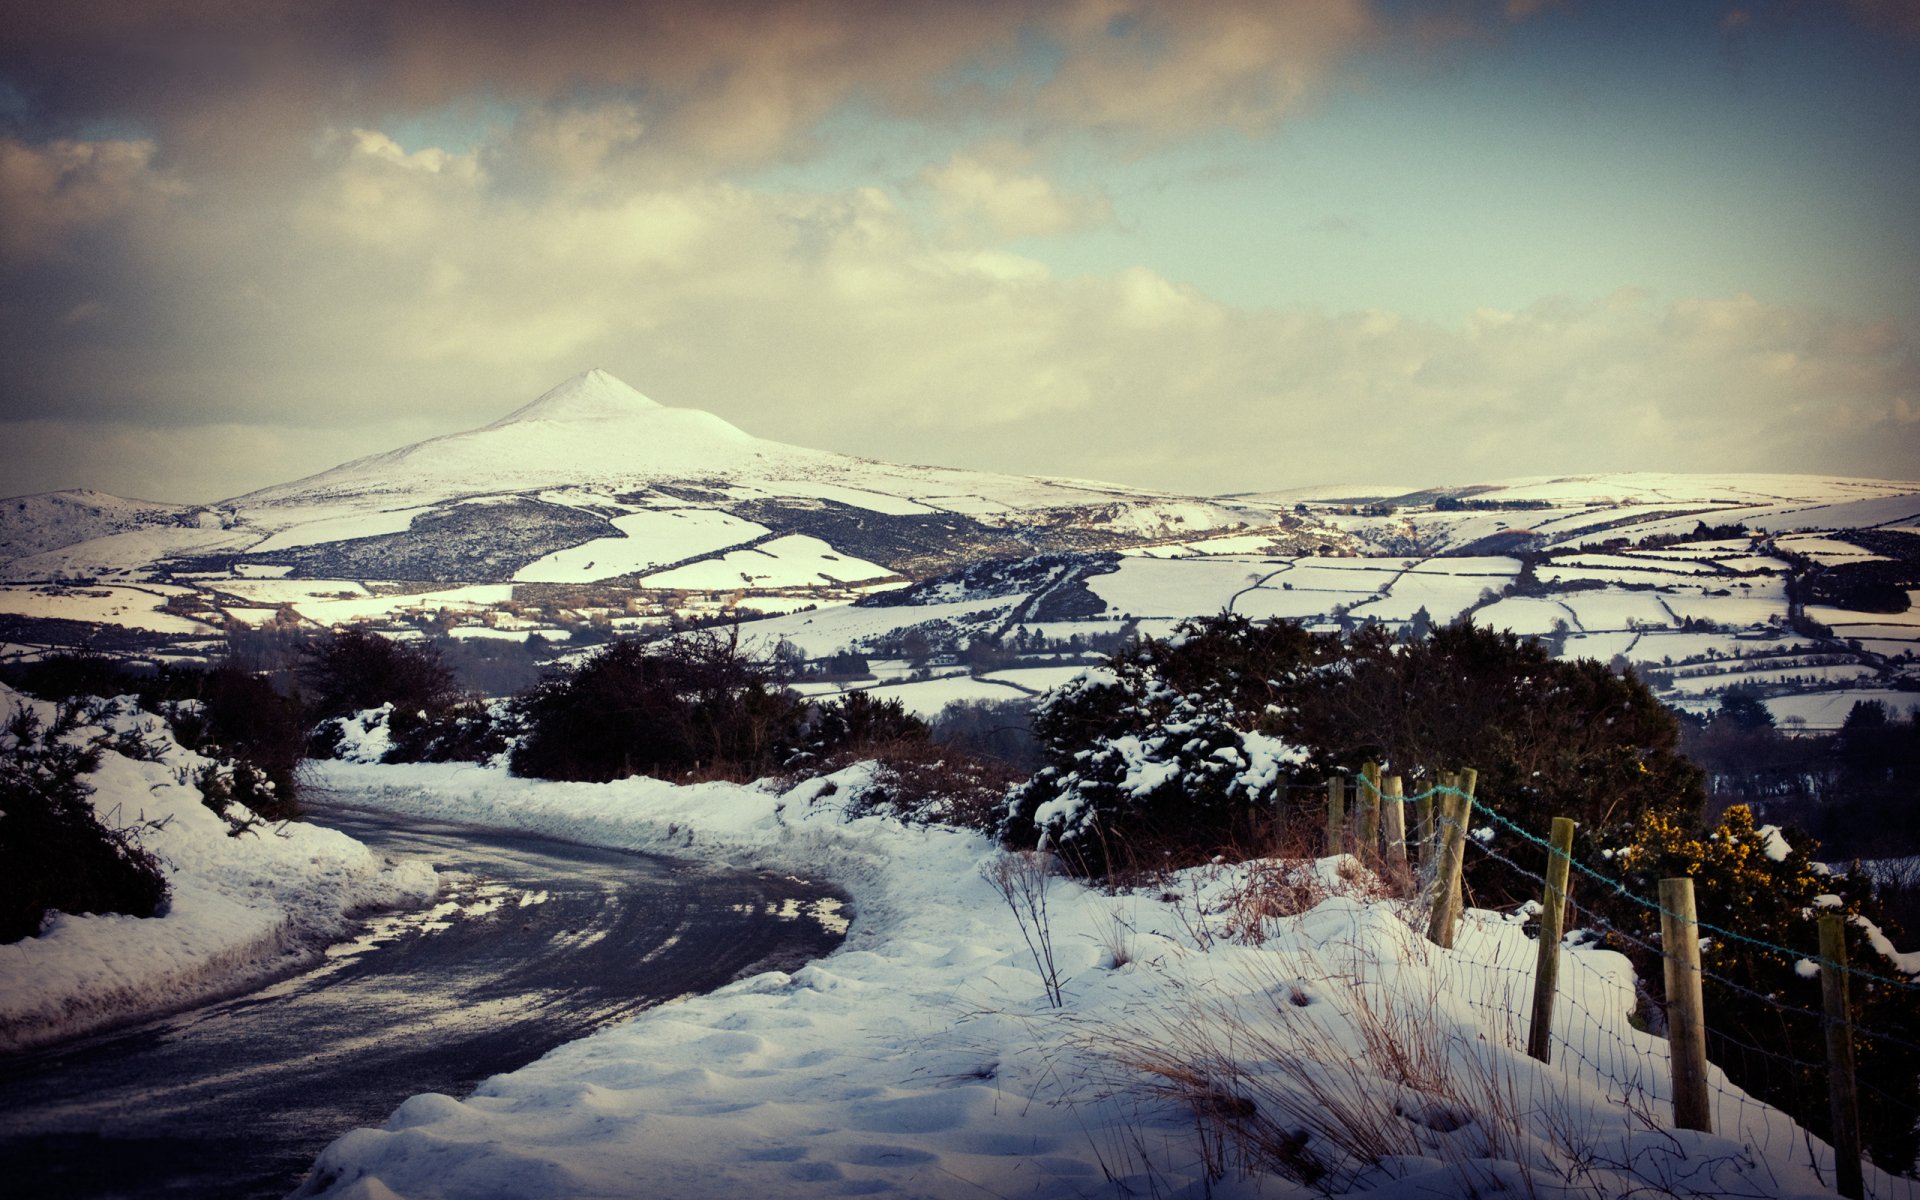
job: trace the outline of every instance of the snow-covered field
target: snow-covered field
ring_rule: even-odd
[[[0,947],[0,1050],[73,1034],[114,1021],[191,1002],[297,969],[350,927],[347,913],[425,901],[438,890],[433,869],[423,862],[389,865],[347,835],[300,822],[231,837],[229,823],[207,808],[191,778],[212,762],[173,743],[164,721],[124,699],[65,736],[78,743],[105,734],[140,734],[156,750],[152,761],[105,749],[98,770],[82,778],[94,789],[89,801],[104,824],[115,827],[143,824],[138,840],[166,866],[173,896],[166,915],[145,919],[116,915],[54,915],[42,934]],[[55,707],[0,686],[0,715],[25,707],[50,727]]]
[[[1828,1196],[1806,1156],[1830,1172],[1831,1152],[1714,1075],[1716,1136],[1669,1129],[1665,1041],[1632,1028],[1633,986],[1624,958],[1588,948],[1565,955],[1554,1065],[1525,1058],[1523,1010],[1535,949],[1514,920],[1472,911],[1452,952],[1431,948],[1415,931],[1419,915],[1371,895],[1368,877],[1344,858],[1283,866],[1304,897],[1229,934],[1250,867],[1188,871],[1163,890],[1107,895],[1065,880],[1034,878],[1047,918],[1019,920],[991,876],[1018,865],[977,834],[846,815],[865,765],[784,792],[716,783],[682,786],[638,778],[607,785],[536,783],[469,766],[326,766],[325,785],[395,813],[478,822],[612,846],[655,849],[834,879],[852,894],[856,917],[843,949],[793,973],[772,972],[650,1011],[481,1085],[471,1097],[414,1096],[380,1128],[352,1131],[323,1152],[302,1194],[344,1200],[557,1196],[1267,1197],[1367,1194],[1392,1197]],[[1225,1057],[1245,1073],[1216,1075],[1217,1105],[1251,1088],[1325,1173],[1312,1185],[1209,1169],[1234,1157],[1196,1134],[1195,1107],[1157,1095],[1140,1062],[1216,1064]],[[1347,1151],[1358,1123],[1376,1126],[1392,1150],[1369,1165]],[[1062,1003],[1054,1008],[1028,941],[1047,930]],[[1445,1068],[1395,1072],[1395,1054]],[[1309,1078],[1332,1090],[1339,1105],[1300,1091]],[[1869,1171],[1871,1194],[1887,1194],[1888,1180]]]
[[[721,590],[749,587],[782,588],[860,582],[891,577],[893,572],[876,564],[837,553],[829,543],[806,535],[788,535],[745,549],[732,551],[719,558],[701,561],[646,577],[642,582],[646,587]]]
[[[1890,714],[1909,717],[1920,712],[1920,693],[1865,688],[1844,690],[1800,693],[1767,698],[1763,701],[1780,725],[1804,723],[1805,728],[1816,731],[1839,729],[1856,703],[1877,702],[1885,705]],[[1719,706],[1718,698],[1684,697],[1674,702],[1677,707],[1700,713],[1710,712]]]
[[[0,613],[39,618],[53,618],[97,623],[160,633],[206,634],[213,630],[209,625],[159,609],[170,596],[187,590],[163,585],[74,587],[43,584],[30,586],[0,586]]]
[[[612,518],[612,523],[624,536],[597,539],[550,554],[522,568],[514,577],[516,582],[589,582],[637,572],[708,554],[753,540],[770,532],[766,527],[711,510],[666,510],[644,511]]]

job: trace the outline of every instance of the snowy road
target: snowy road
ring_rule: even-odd
[[[428,856],[456,883],[431,911],[374,919],[358,941],[337,946],[317,969],[254,993],[130,1028],[0,1060],[0,1177],[8,1194],[41,1197],[170,1196],[282,1196],[296,1185],[319,1150],[350,1127],[380,1124],[402,1099],[424,1090],[464,1095],[487,1076],[524,1065],[557,1045],[650,1005],[714,987],[754,969],[795,966],[834,948],[845,925],[837,896],[824,886],[777,876],[715,871],[663,858],[452,825],[416,822],[327,807],[314,816],[390,856]]]

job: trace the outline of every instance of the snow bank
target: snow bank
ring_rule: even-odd
[[[465,1101],[431,1093],[407,1100],[380,1129],[354,1130],[325,1150],[300,1195],[348,1198],[595,1196],[1239,1197],[1344,1194],[1454,1198],[1500,1191],[1542,1195],[1823,1195],[1798,1131],[1715,1076],[1721,1136],[1667,1130],[1665,1042],[1629,1025],[1635,990],[1625,958],[1570,946],[1553,1067],[1524,1057],[1524,1013],[1535,949],[1516,922],[1471,912],[1453,952],[1430,948],[1415,931],[1419,916],[1386,899],[1352,859],[1222,866],[1183,873],[1163,890],[1110,896],[1059,878],[1043,889],[1047,919],[1019,921],[992,875],[1022,866],[977,835],[846,813],[865,766],[787,791],[637,779],[602,785],[531,782],[463,765],[381,766],[326,764],[324,784],[385,810],[830,876],[852,893],[857,917],[843,949],[794,973],[771,972],[648,1012],[485,1083]],[[1248,1166],[1231,1144],[1198,1138],[1253,1114],[1284,1122],[1319,1178],[1313,1186]],[[1356,1155],[1342,1129],[1375,1129],[1387,1150]],[[1052,961],[1064,1004],[1050,1006],[1042,964]],[[1338,1103],[1302,1093],[1303,1081],[1323,1083]]]
[[[63,1037],[140,1014],[176,1007],[297,969],[349,928],[348,913],[423,901],[438,891],[432,867],[420,861],[391,865],[345,834],[296,822],[231,838],[229,823],[207,808],[192,780],[213,761],[173,744],[166,722],[123,698],[67,737],[86,741],[103,733],[143,735],[158,754],[154,762],[106,749],[97,771],[82,778],[94,789],[89,801],[104,825],[142,825],[138,840],[166,865],[172,890],[171,909],[162,917],[54,914],[40,935],[0,947],[0,1049],[10,1049]],[[0,686],[0,715],[26,705],[51,725],[55,707]]]

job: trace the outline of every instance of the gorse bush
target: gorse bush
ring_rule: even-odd
[[[926,742],[931,734],[928,724],[906,711],[898,699],[876,699],[866,690],[855,690],[830,701],[812,706],[794,749],[786,755],[784,765],[790,768],[851,753],[858,755],[864,748]]]
[[[1900,973],[1874,944],[1885,920],[1871,878],[1859,873],[1835,874],[1812,858],[1819,845],[1793,832],[1756,825],[1746,806],[1733,806],[1713,827],[1659,812],[1647,813],[1611,860],[1630,893],[1653,898],[1662,878],[1691,877],[1700,922],[1735,936],[1706,932],[1701,951],[1710,1058],[1742,1089],[1783,1109],[1823,1138],[1831,1135],[1826,1078],[1826,1060],[1820,977],[1802,966],[1819,954],[1818,916],[1830,912],[1845,913],[1849,964],[1856,969],[1850,992],[1856,1026],[1890,1036],[1855,1038],[1857,1077],[1865,1093],[1884,1102],[1861,1104],[1863,1144],[1876,1163],[1899,1174],[1911,1170],[1920,1151],[1920,1049],[1920,992],[1888,982]],[[1588,902],[1637,939],[1619,944],[1655,993],[1664,985],[1661,961],[1644,947],[1658,941],[1659,913],[1604,892]]]
[[[1033,727],[1046,764],[1011,794],[1001,836],[1013,848],[1053,848],[1072,869],[1097,875],[1157,853],[1182,861],[1248,835],[1259,810],[1269,809],[1306,753],[1274,733],[1289,715],[1288,703],[1314,659],[1315,642],[1295,625],[1256,625],[1242,618],[1225,616],[1181,625],[1175,640],[1146,639],[1116,655],[1107,669],[1092,671],[1049,694],[1034,713]]]
[[[87,798],[92,790],[81,778],[99,766],[99,748],[75,746],[63,741],[27,708],[14,710],[0,734],[0,943],[37,935],[50,910],[72,913],[119,913],[145,918],[165,912],[170,890],[161,864],[126,832],[101,823]]]
[[[1034,700],[1022,698],[1009,700],[958,700],[947,703],[931,721],[931,737],[934,742],[972,755],[1001,762],[1022,777],[1045,765],[1040,744],[1033,731]]]
[[[1521,826],[1544,833],[1554,816],[1572,817],[1589,833],[1630,828],[1647,810],[1697,811],[1703,797],[1701,773],[1679,753],[1676,719],[1635,676],[1614,673],[1594,660],[1557,661],[1537,642],[1463,622],[1433,629],[1427,637],[1401,643],[1375,628],[1324,649],[1329,667],[1308,679],[1294,702],[1295,720],[1288,731],[1313,750],[1317,767],[1355,766],[1367,760],[1385,762],[1411,782],[1426,783],[1437,769],[1469,765],[1479,772],[1479,792]]]
[[[366,630],[345,628],[302,645],[297,673],[305,692],[310,719],[336,718],[390,703],[400,712],[433,714],[460,698],[453,673],[430,645],[393,640]]]
[[[1442,767],[1475,766],[1482,794],[1519,825],[1544,834],[1553,816],[1573,816],[1588,839],[1629,828],[1646,811],[1697,811],[1701,796],[1700,774],[1678,753],[1676,722],[1639,681],[1590,661],[1556,662],[1538,645],[1462,622],[1402,643],[1375,627],[1346,638],[1309,634],[1297,625],[1225,615],[1181,625],[1170,640],[1143,639],[1116,655],[1108,666],[1051,693],[1034,715],[1045,764],[1011,799],[1003,835],[1012,846],[1045,845],[1060,851],[1069,865],[1096,874],[1146,852],[1186,860],[1245,838],[1260,812],[1274,809],[1287,783],[1314,784],[1368,760],[1383,761],[1418,788]],[[1475,862],[1473,881],[1484,899],[1525,892],[1493,860]]]
[[[145,710],[165,715],[179,745],[223,762],[225,772],[202,783],[210,805],[219,812],[227,800],[237,800],[265,820],[284,820],[299,816],[297,768],[307,749],[306,723],[298,700],[278,693],[265,677],[227,663],[208,670],[173,668],[137,672],[120,663],[96,655],[53,656],[8,672],[16,687],[43,699],[64,702],[132,695]]]
[[[223,799],[236,801],[265,820],[287,820],[299,816],[297,769],[306,749],[305,724],[298,701],[278,694],[265,679],[228,665],[205,672],[174,672],[165,676],[160,698],[147,706],[169,714],[174,735],[183,746],[215,759],[229,760],[230,769]],[[218,810],[215,796],[208,794],[209,804]]]
[[[685,635],[655,646],[628,639],[615,641],[569,673],[552,674],[516,705],[524,735],[511,753],[510,766],[516,774],[558,780],[605,781],[642,773],[674,778],[700,771],[752,778],[777,768],[796,745],[807,721],[807,703],[777,682],[770,667],[741,654],[733,637],[709,630]]]

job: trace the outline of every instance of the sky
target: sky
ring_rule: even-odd
[[[499,417],[580,370],[602,366],[665,405],[706,409],[763,438],[891,460],[1089,478],[1205,495],[1352,481],[1433,484],[1620,470],[1805,472],[1920,479],[1920,0],[1505,0],[968,0],[766,0],[762,2],[219,0],[0,0],[0,496],[83,486],[140,498],[204,503]]]

